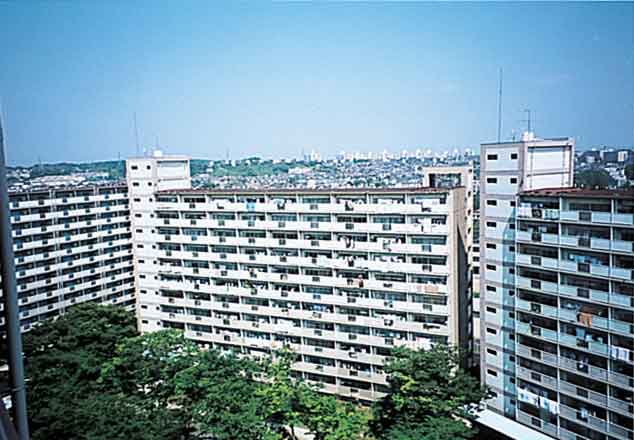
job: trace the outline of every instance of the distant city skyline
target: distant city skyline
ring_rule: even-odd
[[[634,5],[630,3],[573,4],[569,3],[381,4],[232,3],[210,6],[202,2],[187,2],[185,8],[175,3],[77,3],[9,2],[0,4],[0,37],[4,44],[0,56],[0,98],[6,126],[9,164],[26,165],[41,162],[104,160],[135,155],[134,115],[136,111],[140,145],[147,147],[158,145],[167,152],[216,159],[248,157],[298,157],[314,148],[324,157],[334,157],[338,151],[391,152],[431,148],[434,152],[478,147],[481,142],[497,140],[498,70],[504,68],[503,140],[526,127],[522,110],[529,107],[535,113],[533,125],[538,136],[575,136],[580,149],[602,146],[632,146],[634,138],[634,59]]]

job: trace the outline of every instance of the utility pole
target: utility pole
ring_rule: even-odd
[[[25,383],[24,374],[22,342],[20,330],[19,311],[17,297],[14,257],[7,182],[4,137],[2,122],[2,117],[0,113],[0,253],[1,273],[3,284],[3,297],[9,359],[9,372],[12,397],[13,420],[17,431],[19,440],[29,440],[29,434]]]

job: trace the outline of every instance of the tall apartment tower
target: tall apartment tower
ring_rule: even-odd
[[[151,211],[143,214],[143,241],[136,243],[139,269],[139,316],[141,332],[170,328],[183,329],[187,337],[201,344],[258,356],[288,344],[300,356],[293,370],[307,380],[321,383],[327,393],[369,401],[385,393],[386,378],[381,366],[392,347],[401,345],[422,349],[433,343],[448,343],[468,348],[472,330],[466,317],[469,302],[466,272],[464,188],[284,190],[201,190],[181,189],[154,193]]]
[[[526,132],[519,142],[487,143],[481,145],[480,182],[480,285],[481,354],[480,359],[482,380],[496,395],[488,403],[488,410],[515,420],[517,416],[517,388],[515,382],[516,363],[515,340],[515,330],[516,316],[514,311],[516,295],[515,262],[516,247],[515,239],[517,194],[521,191],[540,188],[572,186],[574,173],[574,140],[570,138],[538,139]]]
[[[448,166],[426,167],[422,168],[421,172],[423,176],[422,181],[424,187],[441,188],[464,187],[465,227],[465,249],[467,258],[465,275],[469,286],[469,294],[472,299],[464,315],[471,326],[470,333],[474,335],[473,340],[469,342],[469,352],[472,359],[471,365],[477,365],[477,349],[474,342],[479,342],[479,319],[474,319],[475,316],[479,316],[479,304],[477,309],[474,307],[478,304],[474,299],[475,292],[479,292],[479,287],[473,284],[474,279],[473,269],[476,264],[475,260],[480,256],[476,254],[479,237],[474,235],[479,225],[476,224],[476,215],[474,207],[475,198],[474,193],[476,186],[473,164],[461,166]]]
[[[518,421],[551,436],[567,440],[631,440],[634,436],[634,190],[591,191],[577,188],[528,190],[519,194],[516,225],[515,256],[516,291],[513,312],[515,316],[515,416]]]
[[[146,275],[145,265],[152,261],[153,253],[157,246],[153,240],[155,231],[153,225],[155,193],[159,191],[191,188],[190,159],[186,156],[164,156],[160,151],[156,151],[150,156],[130,158],[126,162],[126,177],[130,203],[134,264],[135,284],[137,295],[137,304],[136,311],[138,317],[140,309],[139,304],[140,299],[138,295],[144,293],[140,288],[140,282]]]
[[[62,314],[71,306],[85,302],[92,302],[121,305],[133,309],[135,305],[135,297],[130,226],[130,216],[128,190],[125,185],[97,186],[48,189],[32,189],[27,191],[11,192],[9,196],[21,330],[26,332],[36,323]]]

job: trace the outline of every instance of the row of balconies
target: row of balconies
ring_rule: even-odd
[[[204,291],[209,294],[232,295],[247,298],[255,297],[267,300],[288,301],[312,303],[317,302],[328,305],[352,306],[362,308],[374,308],[384,310],[392,310],[402,312],[431,314],[435,315],[448,316],[448,306],[439,304],[428,304],[409,301],[395,301],[373,298],[353,297],[337,294],[327,295],[304,292],[287,291],[271,289],[254,289],[235,287],[215,286],[205,285]],[[193,307],[208,304],[208,301],[183,298],[175,298],[179,305],[186,307]],[[170,290],[182,290],[183,284],[178,284],[179,289]],[[144,283],[143,288],[148,287],[148,283]],[[203,292],[199,288],[196,292]],[[155,284],[152,288],[158,288]]]
[[[82,249],[90,250],[97,249],[101,246],[116,246],[112,243],[128,244],[132,244],[130,238],[122,238],[113,232],[114,233],[106,233],[101,236],[94,236],[90,238],[87,238],[87,234],[82,234],[83,237],[77,236],[73,236],[68,240],[64,238],[59,238],[36,241],[32,241],[27,243],[14,243],[14,250],[34,250],[38,248],[59,245],[63,245],[69,243],[74,243],[77,241],[93,241],[93,243],[81,246],[67,247],[63,249],[66,254],[70,254],[77,251],[77,249]],[[103,241],[104,238],[108,239],[110,241]]]
[[[382,233],[386,232],[406,234],[418,234],[422,233],[429,234],[446,235],[449,227],[445,224],[432,224],[431,221],[420,223],[361,223],[327,222],[288,221],[244,220],[196,220],[174,219],[158,219],[148,222],[148,226],[159,227],[163,226],[186,227],[190,226],[208,229],[214,229],[218,228],[248,230],[252,229],[277,231],[282,230],[319,232],[362,233]]]
[[[86,196],[56,197],[37,200],[15,201],[11,201],[11,208],[18,208],[22,209],[27,208],[32,208],[46,206],[81,203],[93,201],[119,200],[128,198],[128,193],[127,192],[119,192],[107,194],[91,194]]]
[[[29,310],[20,312],[20,319],[41,315],[57,311],[62,312],[68,307],[100,297],[105,297],[106,295],[116,291],[121,292],[127,290],[132,286],[121,286],[121,288],[113,291],[94,292],[92,293],[69,299],[60,301],[56,303],[41,307],[33,308]],[[125,294],[109,301],[112,304],[119,304],[135,297],[133,294]]]
[[[268,306],[213,301],[209,302],[200,302],[197,307],[204,306],[205,310],[256,315],[267,319],[271,317],[285,319],[306,320],[336,324],[360,326],[364,327],[379,328],[408,332],[423,331],[430,334],[447,335],[450,329],[447,324],[426,323],[394,317],[376,317],[352,315],[330,312],[317,312],[306,310]],[[250,329],[251,327],[260,328],[264,331],[274,331],[279,328],[278,324],[263,322],[250,322],[245,320],[223,319],[190,314],[186,316],[194,316],[193,320],[216,326],[223,325],[230,325],[235,328]],[[186,307],[181,300],[174,298],[160,298],[166,300],[159,303],[172,305],[176,307]],[[144,300],[144,304],[150,304]]]
[[[312,214],[327,213],[335,214],[352,212],[362,214],[419,214],[423,213],[442,214],[448,214],[448,204],[433,203],[430,199],[428,203],[371,204],[367,203],[352,204],[340,203],[321,203],[317,204],[305,203],[286,203],[282,204],[274,203],[250,203],[226,201],[201,203],[190,203],[178,202],[174,203],[156,202],[155,207],[156,211],[180,211],[184,212],[201,211],[218,213],[231,212],[255,213],[259,212],[272,213],[308,213]]]
[[[585,288],[533,279],[528,277],[516,276],[516,287],[537,290],[544,293],[558,294],[566,296],[575,297],[619,306],[630,307],[634,307],[634,297],[623,295],[613,292],[608,293],[600,290]]]
[[[577,312],[573,310],[559,308],[538,303],[526,301],[521,299],[516,299],[516,307],[521,310],[538,315],[570,322],[577,323]],[[592,315],[592,327],[608,331],[618,332],[627,335],[634,335],[634,323]]]
[[[395,339],[364,335],[359,335],[348,333],[339,333],[332,331],[315,330],[307,329],[298,329],[291,335],[301,337],[307,337],[338,342],[354,342],[359,344],[370,345],[381,347],[391,347],[395,346]],[[206,332],[195,332],[195,339],[205,338],[206,340],[220,342],[234,345],[251,346],[262,348],[273,348],[273,340],[249,338],[228,333],[224,334],[217,334]],[[282,331],[277,334],[285,334]],[[171,320],[167,317],[166,320]],[[323,374],[329,374],[324,372]]]
[[[73,248],[53,250],[54,251],[39,252],[26,256],[16,258],[16,264],[25,264],[42,261],[47,259],[54,258],[57,262],[59,258],[71,255],[79,255],[83,253],[88,253],[96,251],[102,254],[112,256],[115,254],[122,253],[119,255],[128,255],[132,253],[132,248],[129,239],[121,239],[110,242],[93,245],[78,246]],[[128,245],[128,249],[123,248]]]
[[[517,210],[517,217],[534,219],[558,221],[559,220],[589,223],[629,225],[634,225],[634,214],[584,211],[577,211],[553,209],[532,208],[527,206],[520,206]]]
[[[219,280],[254,280],[288,284],[320,286],[324,285],[332,288],[347,289],[381,290],[411,293],[430,294],[440,294],[447,295],[449,291],[447,285],[423,284],[364,279],[361,287],[359,281],[352,278],[317,276],[271,273],[258,273],[256,277],[252,277],[249,271],[227,270],[221,270],[213,269],[210,277]],[[164,286],[175,290],[181,290],[185,289],[195,291],[204,288],[204,284],[186,280],[161,280],[160,284],[167,283],[172,287]]]
[[[604,342],[597,340],[582,340],[573,335],[541,327],[524,322],[519,321],[515,321],[515,332],[532,337],[541,338],[549,342],[563,344],[578,350],[583,350],[595,354],[613,358],[610,348],[611,346]],[[627,362],[634,363],[634,351],[621,347],[619,348],[629,353]]]
[[[306,249],[340,251],[419,254],[424,255],[430,253],[441,255],[449,255],[449,249],[448,245],[434,245],[390,242],[386,240],[368,241],[357,241],[347,242],[343,239],[335,240],[284,239],[268,238],[240,237],[196,236],[150,234],[148,239],[155,242],[162,243],[217,245],[248,247],[299,249]]]
[[[17,271],[16,276],[18,279],[27,277],[40,275],[48,272],[61,270],[70,267],[80,267],[83,265],[106,262],[117,258],[129,255],[129,250],[119,250],[119,251],[107,253],[101,252],[94,256],[86,257],[64,262],[56,258],[54,263],[43,266]]]
[[[614,239],[615,240],[582,237],[551,233],[547,233],[517,230],[516,235],[516,241],[529,243],[533,244],[538,243],[571,247],[576,249],[585,248],[602,251],[609,251],[629,254],[634,252],[634,242]]]
[[[103,219],[50,225],[31,228],[20,228],[19,226],[13,225],[12,233],[14,238],[19,237],[28,237],[41,234],[48,232],[54,234],[58,237],[67,234],[76,235],[80,229],[91,228],[94,234],[106,232],[113,230],[123,230],[128,229],[128,233],[130,226],[129,220],[124,217],[118,218],[113,219],[121,221],[113,223],[111,219]],[[111,228],[103,229],[104,226],[111,226]],[[58,234],[61,232],[65,234]]]
[[[122,204],[117,205],[107,206],[68,210],[47,212],[34,214],[20,215],[16,215],[12,216],[12,223],[25,222],[30,222],[45,219],[58,219],[68,217],[78,216],[88,214],[114,213],[116,217],[123,214],[116,214],[122,212],[129,216],[129,204]]]
[[[72,286],[60,288],[54,294],[63,295],[87,288],[112,282],[111,276],[108,280],[104,278],[96,280],[81,281]],[[53,284],[57,284],[57,279],[47,279],[49,280],[44,280],[33,282],[19,286],[19,290],[20,292],[28,290],[36,289]],[[122,273],[115,275],[115,281],[127,279],[132,279],[130,273]],[[133,287],[135,282],[131,281],[128,287]]]
[[[416,275],[429,275],[448,276],[448,266],[444,265],[422,264],[356,260],[357,265],[350,266],[346,260],[325,260],[324,264],[320,264],[318,258],[315,262],[309,258],[297,257],[299,265],[288,262],[288,258],[273,256],[269,257],[261,257],[262,261],[258,259],[250,260],[246,254],[242,256],[248,258],[228,258],[232,256],[239,256],[239,254],[215,254],[211,253],[210,258],[199,261],[212,264],[235,263],[243,261],[242,265],[250,263],[280,266],[301,267],[322,269],[367,271],[376,272],[395,272]],[[199,267],[188,267],[163,265],[158,267],[158,273],[177,274],[187,276],[222,277],[241,278],[248,278],[254,280],[279,280],[278,274],[270,272],[258,271],[251,271],[246,269],[228,270]]]

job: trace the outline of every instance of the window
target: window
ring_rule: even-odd
[[[136,231],[135,229],[136,233],[142,233],[142,229],[136,229]]]
[[[498,183],[497,182],[497,178],[493,178],[489,177],[491,178],[487,178],[487,183],[494,184]]]
[[[138,213],[136,214],[135,215],[136,218],[141,218],[142,216],[143,215]]]
[[[489,160],[493,161],[498,159],[498,155],[496,154],[488,154],[487,156],[487,160]]]
[[[515,207],[516,206],[516,202],[514,201],[510,201],[509,203],[511,207]]]
[[[493,307],[486,307],[486,311],[490,313],[496,314],[497,312],[497,310]]]
[[[515,224],[513,223],[509,225],[509,229],[514,230],[515,228]]]
[[[152,186],[152,182],[148,182],[148,186]]]
[[[131,168],[133,170],[138,170],[138,166],[136,165],[132,165]]]
[[[139,264],[143,264],[146,262],[144,260],[140,259],[139,260]]]
[[[148,320],[142,320],[142,324],[148,324]]]
[[[497,372],[495,372],[495,371],[491,369],[487,369],[487,374],[497,377]]]
[[[496,223],[497,222],[486,222],[486,226],[488,227],[495,228],[497,226]]]
[[[497,356],[497,351],[489,348],[486,349],[487,353],[492,355]]]
[[[515,247],[513,246],[509,246],[509,251],[511,252],[515,252]]]
[[[133,186],[138,187],[139,186],[139,182],[133,182]]]
[[[487,249],[495,249],[497,248],[496,244],[492,243],[487,243],[486,246]]]
[[[488,285],[487,287],[486,285],[486,290],[490,292],[496,292],[496,287]]]
[[[486,329],[487,333],[495,335],[497,334],[497,330],[496,330],[492,328],[488,328]]]
[[[497,201],[495,200],[487,200],[487,205],[490,206],[497,206]]]
[[[495,271],[496,270],[496,266],[494,265],[489,264],[485,266],[487,270],[491,270]]]
[[[142,244],[137,244],[137,248],[142,248],[145,246]]]
[[[518,158],[518,154],[516,153],[511,153],[510,157],[512,161],[513,160],[516,160]]]
[[[510,183],[513,184],[517,184],[517,178],[515,177],[511,177],[510,179]]]
[[[148,169],[146,170],[150,170],[151,168],[151,167],[149,164],[146,168]]]
[[[513,268],[509,268],[509,273],[511,274],[515,274],[515,269]]]
[[[135,202],[139,202],[142,200],[139,198],[134,198],[133,201]]]

